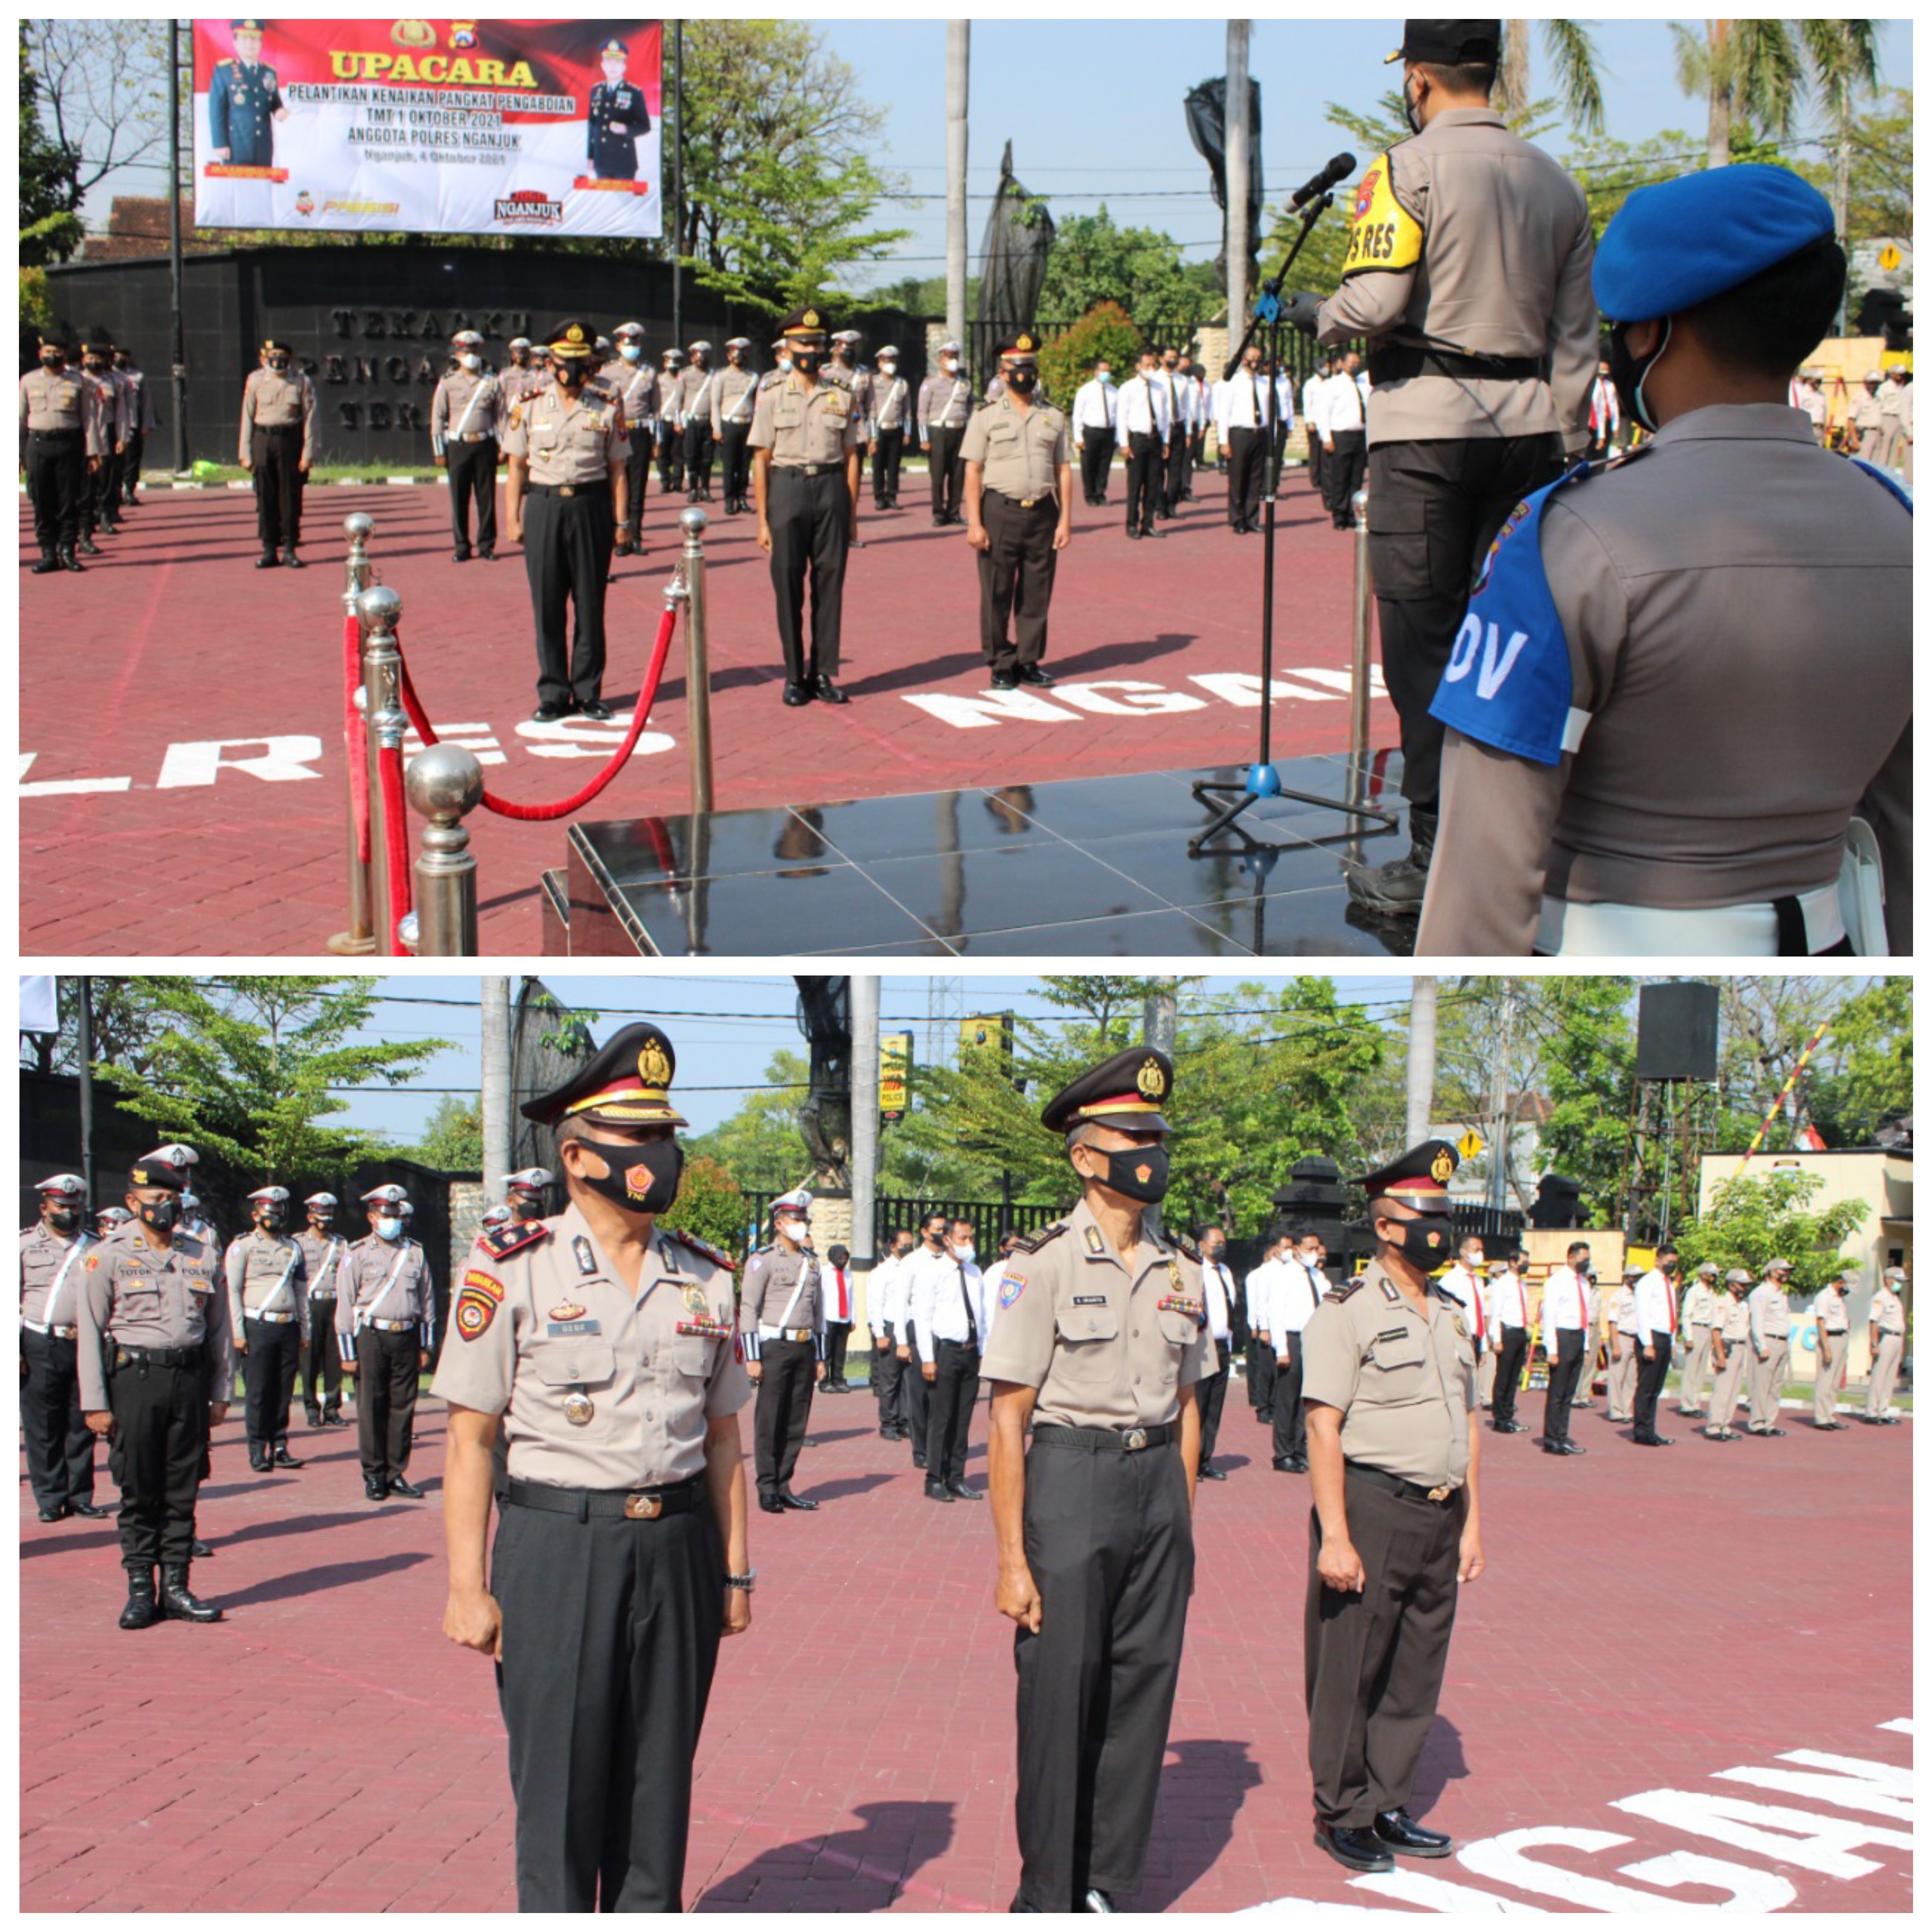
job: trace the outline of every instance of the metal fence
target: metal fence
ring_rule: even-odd
[[[1014,1202],[1009,1198],[998,1201],[947,1198],[880,1196],[874,1201],[874,1257],[883,1254],[894,1230],[904,1228],[916,1232],[923,1217],[935,1212],[970,1220],[973,1225],[976,1250],[983,1260],[995,1255],[1000,1236],[1009,1229],[1027,1234],[1060,1217],[1064,1208]],[[748,1231],[747,1250],[770,1238],[770,1207],[780,1192],[746,1190],[745,1197],[754,1218]]]

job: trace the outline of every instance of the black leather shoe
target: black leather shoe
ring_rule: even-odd
[[[39,574],[58,573],[62,567],[57,556],[50,553],[42,555],[32,568],[31,574]]]
[[[38,1511],[38,1519],[40,1522],[50,1524],[64,1520],[70,1512],[66,1504],[52,1508],[42,1507]]]
[[[388,1492],[386,1484],[380,1478],[365,1478],[365,1495],[368,1500],[380,1503],[386,1500]]]
[[[265,551],[256,559],[254,567],[258,569],[266,569],[278,567],[280,560],[275,553],[270,551]]]
[[[422,1499],[425,1492],[418,1486],[412,1484],[400,1474],[390,1478],[388,1486],[388,1494],[410,1499]]]
[[[1418,918],[1428,879],[1427,856],[1419,859],[1413,851],[1401,858],[1373,867],[1348,863],[1344,876],[1350,897],[1354,902],[1385,916]]]
[[[204,1624],[223,1620],[223,1612],[218,1606],[194,1597],[188,1587],[189,1568],[186,1564],[164,1566],[160,1598],[161,1614],[166,1618]]]
[[[1083,1894],[1076,1910],[1084,1912],[1115,1912],[1118,1909],[1108,1894],[1100,1889],[1090,1888]]]
[[[1022,685],[1038,688],[1050,688],[1054,681],[1051,675],[1037,664],[1020,666],[1016,674],[1019,682]]]
[[[1283,1456],[1271,1458],[1271,1466],[1276,1472],[1285,1473],[1292,1472],[1292,1459]]]
[[[810,687],[802,683],[789,682],[785,685],[783,694],[783,703],[788,706],[801,706],[812,702],[813,694]]]
[[[106,1508],[97,1505],[90,1500],[75,1500],[67,1506],[70,1514],[89,1520],[101,1520],[108,1517],[112,1513]]]
[[[1566,1438],[1562,1446],[1562,1454],[1572,1456],[1581,1456],[1588,1453],[1584,1448]]]
[[[1225,1472],[1210,1466],[1203,1466],[1198,1472],[1198,1479],[1204,1480],[1224,1481],[1228,1479]]]
[[[1366,1872],[1392,1871],[1395,1866],[1390,1852],[1372,1829],[1318,1824],[1314,1831],[1314,1843],[1340,1863],[1352,1870]]]
[[[98,547],[92,540],[91,536],[84,536],[78,540],[77,548],[81,554],[89,556],[98,556],[102,554]]]
[[[1511,1434],[1530,1432],[1528,1426],[1515,1421],[1492,1423],[1492,1427],[1497,1432]]]
[[[215,1552],[212,1546],[197,1538],[191,1544],[191,1554],[194,1558],[200,1560],[212,1558]]]
[[[310,1411],[306,1413],[305,1418],[308,1427],[313,1430],[320,1430],[324,1424],[320,1411]]]
[[[305,567],[294,548],[289,548],[284,552],[286,567],[291,569],[301,569]]]
[[[977,1502],[983,1499],[982,1492],[962,1482],[956,1484],[949,1484],[946,1486],[950,1496],[962,1501]]]
[[[597,698],[578,706],[580,715],[593,722],[609,722],[614,714],[609,706]]]
[[[776,1495],[760,1492],[758,1504],[763,1512],[771,1514],[784,1514],[784,1507]]]
[[[814,694],[820,700],[840,706],[849,704],[850,699],[829,674],[820,673],[817,678],[814,688]]]
[[[110,519],[104,519],[100,526],[100,532],[111,536],[119,534],[119,526],[117,522]]]
[[[1541,1445],[1544,1454],[1561,1456],[1565,1453],[1564,1444],[1559,1441],[1546,1439]]]
[[[915,1453],[912,1459],[914,1467],[923,1471],[927,1466],[926,1460],[923,1454]]]
[[[1768,1427],[1762,1432],[1765,1436],[1774,1437],[1783,1437],[1787,1433],[1783,1428],[1773,1426]]]
[[[496,555],[493,549],[484,548],[478,551],[478,554],[481,560],[488,562],[494,562]]]
[[[457,549],[452,554],[453,561],[458,564],[464,563],[470,560],[472,554],[468,549]],[[628,547],[621,544],[616,547],[620,554],[625,554]]]
[[[1374,1837],[1390,1850],[1412,1856],[1430,1858],[1448,1857],[1454,1848],[1450,1836],[1424,1828],[1414,1822],[1402,1808],[1378,1814],[1374,1824]]]
[[[274,1466],[289,1469],[298,1469],[304,1466],[303,1460],[292,1456],[286,1444],[278,1444],[272,1460]]]
[[[950,1504],[956,1501],[956,1498],[944,1484],[929,1478],[924,1485],[924,1492],[928,1499],[942,1503]]]
[[[118,1620],[119,1628],[124,1630],[139,1630],[148,1628],[160,1621],[161,1613],[158,1603],[153,1571],[150,1570],[129,1571],[129,1595]]]
[[[257,1473],[272,1473],[272,1465],[271,1460],[266,1455],[259,1455],[251,1452],[249,1457],[249,1466],[252,1472]]]
[[[1006,692],[1016,690],[1018,687],[1019,680],[1016,674],[994,673],[988,679],[988,689],[995,692]]]
[[[78,574],[84,574],[86,567],[81,564],[72,549],[69,548],[58,551],[59,560],[63,570]]]
[[[808,1512],[815,1510],[820,1507],[817,1502],[801,1498],[788,1489],[783,1489],[778,1493],[778,1501],[784,1508],[790,1510]]]
[[[1633,1439],[1639,1446],[1671,1446],[1674,1438],[1665,1438],[1656,1434],[1634,1436]]]
[[[560,722],[567,714],[561,706],[546,703],[540,704],[531,716],[530,722],[544,724]]]

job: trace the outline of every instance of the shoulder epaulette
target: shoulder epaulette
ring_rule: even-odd
[[[478,1234],[477,1245],[499,1260],[548,1238],[551,1232],[548,1224],[539,1221],[491,1229]]]
[[[776,1245],[775,1242],[767,1242],[753,1247],[746,1259],[767,1254],[773,1251]]]
[[[1202,1262],[1202,1256],[1197,1246],[1186,1236],[1169,1233],[1168,1238],[1178,1252],[1198,1264]]]
[[[1360,1291],[1366,1282],[1366,1276],[1358,1276],[1352,1278],[1344,1286],[1334,1292],[1332,1297],[1329,1298],[1337,1302],[1346,1301]]]
[[[736,1264],[729,1255],[689,1234],[676,1228],[668,1228],[664,1231],[671,1238],[699,1255],[728,1269],[733,1269]]]
[[[1070,1222],[1064,1219],[1051,1224],[1020,1240],[1016,1245],[1016,1252],[1030,1253],[1036,1252],[1054,1240],[1068,1232]]]

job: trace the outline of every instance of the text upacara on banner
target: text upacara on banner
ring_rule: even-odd
[[[194,218],[197,228],[656,237],[662,227],[660,157],[662,22],[657,21],[277,20],[232,24],[226,20],[194,22]]]

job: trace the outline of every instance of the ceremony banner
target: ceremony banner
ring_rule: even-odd
[[[659,21],[291,20],[194,22],[194,220],[198,228],[657,237],[663,225],[660,152],[662,25]]]

